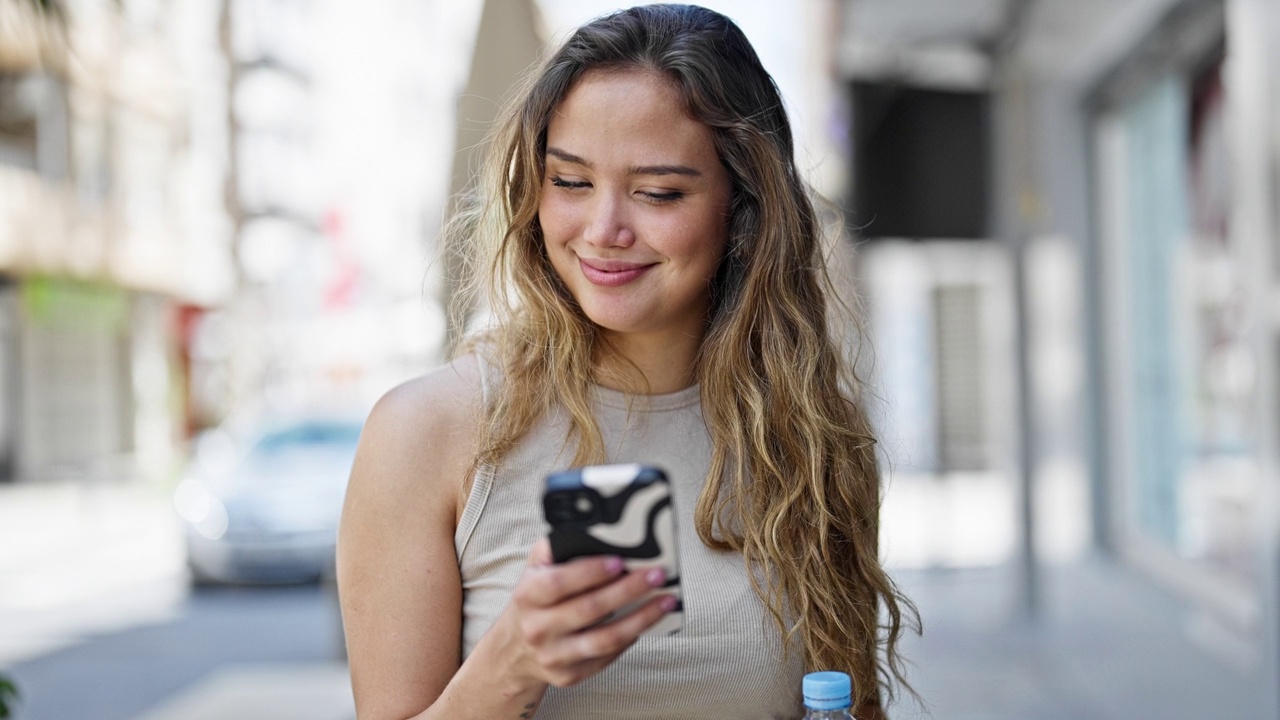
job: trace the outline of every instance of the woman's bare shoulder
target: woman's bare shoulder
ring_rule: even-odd
[[[391,389],[376,403],[370,419],[393,421],[397,425],[410,425],[409,429],[420,431],[439,425],[454,426],[474,419],[482,405],[482,387],[480,362],[474,354],[459,358],[430,372],[407,381]]]
[[[358,474],[369,482],[398,484],[405,483],[418,487],[425,481],[439,488],[441,482],[460,488],[476,451],[477,429],[483,403],[481,360],[468,354],[426,374],[405,382],[388,391],[374,406],[366,422],[357,459],[357,467],[366,471]]]

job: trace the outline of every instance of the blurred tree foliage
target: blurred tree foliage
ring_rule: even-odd
[[[16,685],[4,675],[0,675],[0,720],[3,720],[11,717],[12,709],[19,694]]]

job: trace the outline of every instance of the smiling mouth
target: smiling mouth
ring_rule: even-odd
[[[584,276],[593,284],[608,287],[617,287],[631,282],[639,278],[656,265],[656,263],[642,264],[610,260],[586,260],[579,258],[580,267]]]

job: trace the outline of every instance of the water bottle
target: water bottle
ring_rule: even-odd
[[[808,673],[804,676],[802,685],[806,711],[805,720],[854,720],[851,709],[851,679],[846,673],[830,671]]]

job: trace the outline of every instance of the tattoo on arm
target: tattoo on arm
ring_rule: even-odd
[[[524,706],[523,710],[518,717],[524,719],[533,718],[537,708],[537,703],[531,703]]]

